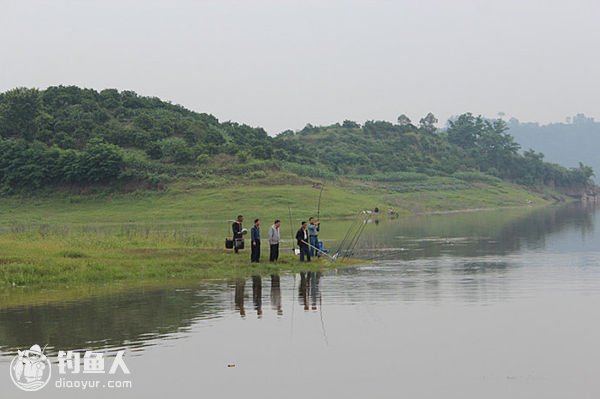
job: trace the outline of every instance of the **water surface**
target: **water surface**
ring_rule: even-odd
[[[111,354],[125,348],[134,388],[127,390],[66,391],[46,386],[44,397],[167,397],[175,394],[215,398],[240,396],[262,398],[338,397],[417,398],[596,398],[600,393],[598,371],[600,324],[597,317],[600,300],[600,212],[578,204],[537,210],[509,210],[417,217],[368,225],[356,254],[373,260],[372,264],[322,273],[259,277],[227,282],[203,282],[180,288],[157,288],[97,295],[78,301],[0,309],[0,391],[8,397],[22,397],[8,377],[8,365],[16,351],[40,342],[52,357],[59,350],[96,350]]]

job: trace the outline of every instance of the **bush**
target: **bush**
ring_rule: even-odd
[[[121,171],[124,165],[123,155],[119,147],[105,142],[102,139],[94,138],[89,141],[81,158],[81,169],[84,181],[95,183],[108,181],[117,177]]]
[[[264,171],[260,170],[258,171],[254,171],[249,174],[249,178],[252,179],[262,179],[267,177],[267,173]]]
[[[452,175],[454,177],[461,180],[471,182],[481,182],[491,184],[496,184],[501,182],[501,179],[497,178],[497,177],[486,174],[480,172],[470,171],[463,172],[457,172]]]
[[[321,178],[331,180],[336,180],[336,174],[323,168],[319,168],[314,166],[304,165],[293,163],[285,162],[283,165],[284,170],[306,177]]]
[[[177,163],[178,164],[184,164],[190,162],[193,158],[193,152],[185,140],[179,137],[171,137],[160,140],[158,143],[162,156],[163,160]]]
[[[430,178],[427,174],[414,172],[390,172],[388,173],[378,173],[367,175],[357,175],[352,177],[361,180],[371,181],[392,182],[409,182],[424,181]]]

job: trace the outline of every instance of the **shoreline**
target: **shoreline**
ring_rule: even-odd
[[[365,264],[369,262],[352,259],[346,259],[341,262],[330,262],[322,259],[308,263],[291,260],[291,255],[285,255],[280,263],[271,264],[267,261],[254,266],[236,263],[227,275],[207,275],[193,276],[135,280],[127,279],[117,281],[68,283],[42,286],[32,285],[5,287],[0,287],[0,309],[4,309],[81,300],[95,296],[109,295],[138,290],[155,290],[173,288],[190,288],[202,283],[219,283],[252,277],[257,275],[264,277],[271,275],[284,275],[292,273],[315,271],[325,272]],[[229,253],[223,253],[223,257],[235,256]]]
[[[263,250],[263,263],[257,267],[251,265],[248,250],[238,257],[223,250],[223,239],[230,231],[228,220],[242,208],[249,221],[255,215],[266,221],[279,217],[284,222],[282,240],[289,241],[287,235],[303,220],[315,212],[319,192],[310,185],[259,186],[188,190],[183,182],[181,187],[164,193],[143,193],[139,195],[121,195],[110,198],[87,197],[76,201],[63,198],[40,198],[23,201],[13,198],[0,198],[0,308],[14,300],[8,293],[20,287],[49,289],[72,287],[133,286],[137,284],[166,285],[174,281],[187,282],[234,278],[309,270],[328,270],[369,262],[354,258],[343,264],[322,260],[307,267],[282,248],[282,262],[276,266],[268,265],[267,250]],[[375,188],[365,189],[329,185],[324,190],[321,211],[322,220],[327,220],[327,231],[320,237],[325,241],[341,240],[360,210],[380,208],[381,212],[375,216],[383,220],[400,220],[416,216],[468,213],[516,208],[537,208],[554,204],[538,194],[507,183],[497,185],[483,185],[462,190],[397,193]],[[291,221],[286,217],[291,203],[293,215]],[[398,215],[388,216],[387,209],[395,209]],[[239,197],[243,199],[233,204],[229,199]],[[265,198],[269,198],[273,205],[265,206]],[[25,294],[19,301],[28,302]],[[308,203],[313,195],[315,204]]]

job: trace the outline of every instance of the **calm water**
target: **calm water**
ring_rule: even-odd
[[[540,210],[516,210],[418,217],[369,225],[361,242],[360,256],[376,260],[373,264],[329,272],[265,277],[222,283],[199,283],[195,286],[98,295],[82,301],[0,310],[0,397],[28,397],[13,386],[7,370],[16,350],[48,343],[47,353],[54,359],[58,350],[97,350],[110,355],[124,348],[133,388],[126,390],[63,390],[49,385],[40,393],[45,397],[169,397],[173,394],[209,398],[253,397],[260,398],[342,397],[413,398],[597,398],[600,393],[600,320],[600,231],[600,212],[578,205]]]

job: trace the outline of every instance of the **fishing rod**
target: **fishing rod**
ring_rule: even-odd
[[[363,220],[361,225],[357,228],[348,245],[348,250],[341,254],[343,259],[344,258],[352,255],[354,249],[359,241],[360,238],[367,224],[367,219]]]
[[[347,234],[347,238],[345,238],[337,252],[343,257],[346,257],[348,253],[348,249],[352,246],[356,238],[359,233],[361,227],[359,224],[360,220],[356,219],[354,223],[349,230]]]
[[[318,248],[303,240],[301,242],[305,244],[311,248],[315,249],[314,250],[319,252],[319,253],[323,254],[332,260],[335,260],[335,258],[330,255],[322,250]]]
[[[352,243],[351,247],[350,248],[349,255],[351,256],[363,233],[365,229],[367,224],[367,220],[364,220],[362,224],[358,230],[357,235]]]
[[[347,240],[350,236],[356,225],[357,225],[358,219],[355,219],[353,223],[352,223],[350,227],[347,231],[338,248],[335,255],[333,255],[337,257],[343,248]]]
[[[320,220],[320,211],[322,194],[324,189],[325,185],[326,184],[322,183],[318,199],[317,214],[317,220]]]
[[[296,253],[295,250],[295,239],[294,232],[292,215],[291,208],[292,207],[288,206],[289,218],[290,223],[290,227],[292,242],[292,249],[294,254]]]

